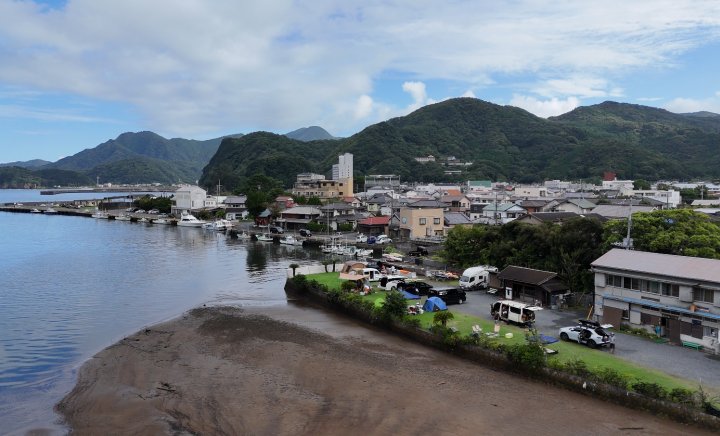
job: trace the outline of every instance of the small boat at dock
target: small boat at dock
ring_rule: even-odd
[[[272,236],[268,234],[258,234],[257,236],[256,234],[256,239],[261,242],[273,242],[273,240],[274,240]]]
[[[280,243],[283,244],[288,245],[299,246],[303,245],[303,241],[297,239],[292,235],[286,235],[280,239]]]

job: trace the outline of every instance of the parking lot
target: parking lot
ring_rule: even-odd
[[[616,356],[650,368],[654,368],[669,374],[695,381],[704,388],[711,387],[720,390],[720,357],[707,353],[669,344],[659,344],[643,337],[625,334],[613,330],[616,335]],[[558,338],[558,330],[562,327],[576,324],[578,320],[586,317],[586,313],[570,310],[558,310],[544,309],[536,313],[536,327],[539,333]],[[462,305],[454,305],[449,307],[454,310],[477,316],[490,320],[490,305],[501,298],[482,291],[468,292],[467,302]],[[448,286],[442,282],[432,282],[437,286]],[[598,352],[608,352],[606,349]]]

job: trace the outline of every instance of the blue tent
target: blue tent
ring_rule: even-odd
[[[422,298],[418,295],[413,294],[403,290],[402,293],[404,298],[407,299],[412,300],[418,299]]]
[[[423,310],[427,312],[431,312],[438,311],[447,310],[447,307],[444,301],[438,297],[429,297],[425,302],[423,306]]]

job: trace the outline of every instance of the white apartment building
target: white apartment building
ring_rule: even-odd
[[[184,212],[190,213],[191,211],[201,209],[206,207],[207,194],[205,190],[197,186],[185,185],[179,188],[175,191],[171,208],[171,213],[175,215],[180,215]]]

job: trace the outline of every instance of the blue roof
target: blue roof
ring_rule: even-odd
[[[704,317],[709,319],[720,320],[720,315],[711,313],[710,312],[694,311],[688,309],[667,305],[652,301],[618,296],[614,295],[604,294],[603,298],[637,304],[673,312]]]

